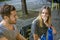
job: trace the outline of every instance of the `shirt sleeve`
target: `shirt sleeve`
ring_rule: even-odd
[[[4,37],[3,32],[4,31],[0,30],[0,38],[3,37]]]
[[[32,22],[31,31],[32,34],[37,34],[37,32],[36,21],[38,20],[35,20]]]
[[[0,23],[2,20],[2,18],[0,14]]]

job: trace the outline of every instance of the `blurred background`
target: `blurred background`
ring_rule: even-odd
[[[0,0],[0,7],[4,5],[5,4],[10,4],[15,6],[17,13],[17,14],[19,18],[17,21],[16,25],[18,28],[18,29],[22,35],[28,39],[29,39],[29,37],[31,29],[31,24],[33,20],[37,17],[41,8],[41,7],[45,5],[50,7],[52,12],[51,11],[52,15],[52,19],[51,20],[53,21],[51,21],[53,25],[53,27],[54,25],[57,31],[57,33],[58,34],[54,35],[54,40],[60,40],[60,0]],[[0,19],[1,19],[1,18],[0,17]]]

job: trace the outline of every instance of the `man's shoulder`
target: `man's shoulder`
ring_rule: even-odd
[[[1,29],[2,25],[0,22],[0,27]]]
[[[0,34],[4,33],[2,32],[4,31],[0,30]]]
[[[0,25],[0,38],[2,36],[4,31],[3,30],[1,23]]]
[[[1,29],[3,25],[0,23],[0,29]]]
[[[0,26],[0,31],[4,31],[5,29],[1,23]]]

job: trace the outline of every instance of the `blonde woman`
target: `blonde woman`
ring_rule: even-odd
[[[37,40],[40,39],[43,34],[46,35],[47,33],[48,28],[51,27],[53,31],[54,34],[56,34],[56,31],[54,26],[52,26],[51,21],[51,9],[49,7],[45,6],[43,8],[42,6],[41,12],[40,12],[38,17],[32,22],[31,32],[33,36],[29,39],[33,40]]]

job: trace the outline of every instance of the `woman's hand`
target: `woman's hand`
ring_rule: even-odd
[[[43,18],[44,24],[46,22],[48,18],[46,17]]]
[[[51,27],[53,30],[53,34],[57,34],[57,32],[54,26],[51,26]]]
[[[54,26],[50,25],[49,24],[45,22],[45,25],[49,28],[50,26],[53,30],[53,33],[56,34],[57,34],[57,32]]]

